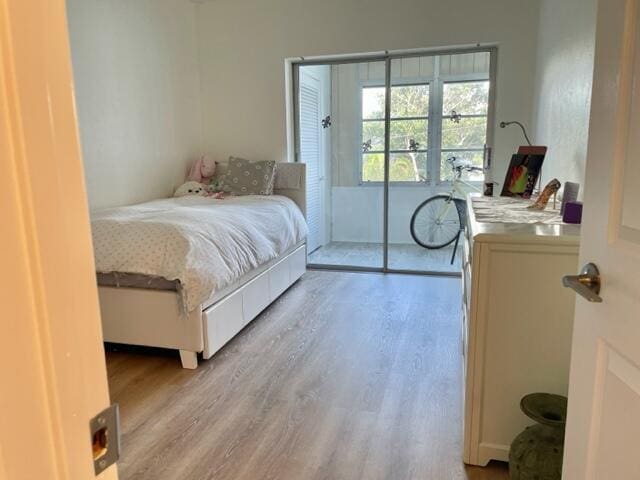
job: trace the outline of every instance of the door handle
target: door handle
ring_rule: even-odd
[[[563,277],[562,282],[564,286],[572,289],[590,302],[601,303],[603,299],[599,296],[601,284],[599,271],[596,265],[592,263],[589,263],[584,266],[579,275],[567,275]]]

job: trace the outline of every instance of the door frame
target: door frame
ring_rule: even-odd
[[[309,268],[324,270],[410,274],[432,276],[461,277],[461,272],[425,271],[390,268],[388,264],[389,242],[389,167],[390,148],[389,143],[391,97],[391,66],[393,60],[417,57],[484,52],[490,52],[489,79],[490,77],[489,105],[487,117],[487,140],[490,145],[494,144],[497,89],[497,65],[499,48],[497,43],[479,43],[475,44],[455,46],[394,50],[356,54],[316,56],[310,57],[294,57],[285,59],[285,99],[287,158],[289,162],[300,162],[299,115],[297,104],[299,92],[299,70],[300,66],[325,65],[335,65],[372,62],[385,62],[385,140],[383,196],[383,267],[367,267],[321,264],[308,264]]]
[[[0,478],[22,479],[45,478],[54,480],[91,478],[95,477],[89,420],[109,405],[106,366],[100,321],[88,208],[76,118],[65,0],[0,0],[0,198],[3,234],[0,238],[0,255],[5,272],[0,278],[3,332],[0,338],[0,368],[4,382],[0,401]],[[117,468],[113,464],[99,475],[104,479],[117,480]]]
[[[328,236],[330,239],[330,220],[328,217],[330,194],[327,189],[330,183],[327,179],[330,165],[330,158],[327,157],[330,151],[330,147],[328,138],[330,129],[319,130],[318,141],[318,166],[317,166],[319,186],[319,201],[321,210],[319,220],[318,245],[316,249],[326,244]],[[298,85],[304,82],[301,77],[306,76],[318,83],[318,115],[317,122],[320,123],[321,119],[331,110],[330,99],[330,92],[326,93],[327,85],[331,83],[330,70],[327,77],[326,72],[305,71],[298,74]],[[310,178],[309,173],[309,169],[307,169],[307,183]],[[308,254],[312,252],[307,241]],[[307,215],[309,212],[309,202],[307,202]],[[299,129],[299,116],[297,123]],[[300,92],[298,88],[297,92],[298,96]],[[307,191],[311,190],[307,187]]]

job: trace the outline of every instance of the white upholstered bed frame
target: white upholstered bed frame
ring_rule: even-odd
[[[167,348],[179,350],[183,368],[197,369],[199,352],[207,360],[304,274],[306,267],[306,242],[302,242],[275,259],[246,274],[232,285],[217,292],[199,307],[187,314],[183,310],[178,293],[174,291],[137,288],[98,286],[104,341],[109,342]],[[306,216],[306,184],[305,165],[298,163],[280,163],[277,170],[274,194],[286,196],[292,199]]]

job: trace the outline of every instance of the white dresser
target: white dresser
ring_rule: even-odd
[[[507,461],[511,440],[531,423],[519,409],[520,397],[533,392],[567,393],[575,293],[562,287],[561,276],[578,272],[579,226],[506,223],[482,223],[477,221],[471,197],[467,201],[468,223],[463,242],[464,253],[462,279],[463,289],[463,345],[465,385],[464,416],[464,462],[475,465],[485,465],[492,459]]]

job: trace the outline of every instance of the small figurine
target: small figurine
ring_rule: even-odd
[[[546,207],[549,200],[553,194],[554,198],[561,186],[561,184],[558,179],[554,178],[546,185],[544,189],[540,194],[536,202],[528,207],[529,209],[540,210],[544,210]]]

